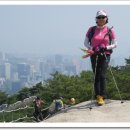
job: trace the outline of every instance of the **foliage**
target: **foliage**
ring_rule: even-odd
[[[0,91],[0,105],[4,103],[6,103],[7,98],[7,94],[4,92]]]
[[[7,96],[5,93],[1,92],[0,93],[0,103],[6,103],[10,104],[15,102],[19,100],[22,100],[30,96],[39,96],[46,101],[45,102],[44,108],[48,107],[54,99],[61,97],[63,97],[63,99],[64,103],[68,104],[69,103],[69,99],[73,97],[74,98],[76,99],[76,103],[79,103],[85,101],[90,100],[92,95],[92,91],[94,79],[93,74],[91,71],[83,71],[78,75],[72,76],[68,76],[58,72],[51,74],[52,78],[47,80],[43,82],[41,82],[30,88],[26,88],[26,87],[21,90],[16,94],[8,97]],[[126,63],[126,65],[125,66],[121,66],[111,67],[112,71],[116,81],[122,97],[125,100],[130,100],[130,64],[130,59],[125,59]],[[109,68],[108,67],[107,78],[107,89],[106,87],[107,93],[110,99],[115,99],[119,100],[120,98],[119,94],[113,80],[113,78],[110,72]]]
[[[48,106],[55,98],[63,97],[65,103],[68,103],[68,100],[73,97],[74,98],[76,99],[77,103],[91,99],[91,96],[94,79],[93,74],[91,71],[83,71],[78,75],[72,76],[68,76],[58,72],[56,72],[53,74],[51,74],[52,78],[47,80],[43,82],[41,82],[30,88],[26,88],[26,87],[21,90],[16,94],[9,97],[7,99],[6,95],[3,101],[3,99],[1,96],[0,101],[3,103],[5,102],[12,103],[19,100],[22,100],[30,96],[39,96],[46,101],[46,105],[44,106]],[[129,76],[130,72],[130,66],[126,65],[127,66],[121,66],[111,67],[113,73],[118,86],[120,91],[123,98],[129,100],[130,98],[130,86],[129,88],[130,80]],[[119,96],[118,92],[114,83],[113,78],[108,68],[107,79],[107,87],[106,89],[108,94],[111,99],[120,99]],[[130,59],[125,59],[127,64],[129,63]],[[1,95],[2,96],[2,93],[0,93],[0,97]],[[6,99],[8,100],[5,101],[5,98]]]

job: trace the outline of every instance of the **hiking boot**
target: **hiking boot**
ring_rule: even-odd
[[[98,95],[97,97],[97,101],[98,105],[102,105],[106,103],[105,102],[103,96]]]

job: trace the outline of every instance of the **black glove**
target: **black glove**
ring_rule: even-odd
[[[100,53],[104,53],[107,49],[105,45],[103,44],[100,45],[93,49],[95,53],[100,52]]]

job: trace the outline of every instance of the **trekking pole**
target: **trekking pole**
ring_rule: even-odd
[[[96,76],[97,67],[98,55],[96,57],[96,61],[94,74],[94,81],[92,91],[92,95],[91,99],[90,108],[89,107],[90,111],[92,108],[92,102],[94,95],[94,89]]]
[[[121,96],[120,91],[119,89],[116,81],[111,67],[112,66],[108,65],[110,71],[113,79],[114,83],[119,95],[121,102],[122,103],[124,103]],[[108,63],[108,59],[105,53],[104,54],[104,55]]]

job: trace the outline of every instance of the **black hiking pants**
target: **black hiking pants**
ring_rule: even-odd
[[[104,96],[102,97],[107,98],[106,95],[106,74],[108,66],[110,59],[110,55],[108,55],[107,53],[106,58],[104,54],[96,54],[92,55],[90,59],[91,59],[91,61],[93,72],[95,76],[94,88],[95,92],[95,97],[97,97],[97,95]],[[97,65],[96,67],[96,63],[97,61]]]
[[[40,120],[43,120],[43,117],[42,112],[40,108],[35,108],[35,117],[38,122],[40,118]]]

